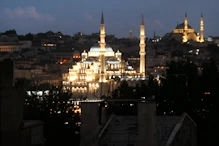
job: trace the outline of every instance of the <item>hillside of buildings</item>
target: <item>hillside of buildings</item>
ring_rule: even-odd
[[[217,109],[216,100],[218,96],[217,89],[218,75],[219,55],[218,38],[214,37],[206,38],[206,43],[200,44],[195,42],[181,43],[175,39],[167,40],[158,39],[154,37],[146,39],[146,66],[147,76],[149,80],[147,83],[142,83],[132,87],[118,79],[116,81],[121,83],[118,89],[109,94],[106,98],[115,99],[141,99],[141,97],[149,98],[154,96],[158,104],[157,111],[158,115],[180,115],[184,112],[190,114],[200,128],[198,128],[200,143],[205,144],[215,139],[215,126],[217,121],[214,120]],[[24,89],[31,91],[41,90],[60,91],[53,94],[45,95],[42,99],[38,97],[36,93],[32,97],[26,96],[24,114],[25,119],[38,120],[43,120],[47,125],[45,127],[52,131],[49,136],[47,134],[47,140],[53,144],[57,142],[62,143],[65,139],[68,143],[72,134],[77,141],[78,138],[78,128],[81,124],[78,118],[79,110],[78,105],[72,105],[70,98],[78,98],[85,101],[86,97],[76,97],[71,94],[64,93],[59,89],[63,79],[63,73],[68,73],[73,64],[81,60],[81,54],[84,50],[88,51],[99,39],[99,33],[88,34],[84,34],[80,32],[71,36],[58,32],[49,31],[44,33],[19,35],[15,30],[9,30],[0,34],[0,59],[3,60],[9,58],[14,62],[13,73],[15,82],[27,85],[29,87]],[[112,35],[108,35],[105,40],[115,51],[120,50],[123,54],[124,59],[137,70],[139,67],[139,38],[116,38]],[[115,104],[107,111],[119,114],[123,114],[127,111],[134,112],[128,107],[124,107]],[[66,112],[62,115],[58,111]],[[208,120],[214,121],[214,125]],[[71,118],[74,114],[73,123]],[[210,135],[209,137],[205,139],[206,135]],[[21,87],[18,83],[16,87]],[[56,130],[61,133],[55,133]],[[73,129],[75,133],[71,133]],[[77,145],[80,142],[76,141]],[[68,119],[69,124],[66,123]]]

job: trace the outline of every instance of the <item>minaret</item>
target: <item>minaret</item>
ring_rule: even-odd
[[[188,29],[188,22],[187,13],[185,13],[184,24],[184,30],[187,31]]]
[[[100,80],[98,81],[103,82],[105,81],[105,48],[106,44],[105,39],[106,36],[105,31],[104,19],[103,12],[102,13],[101,19],[100,32],[100,43],[99,41],[100,49],[100,68],[101,66]]]
[[[130,34],[129,38],[132,39],[132,30],[130,30]]]
[[[184,24],[184,29],[183,42],[187,42],[188,40],[187,36],[188,26],[188,22],[187,13],[185,13]]]
[[[142,18],[140,28],[140,41],[139,45],[140,49],[139,55],[140,53],[140,74],[143,76],[141,77],[145,77],[145,53],[146,55],[145,48],[146,44],[145,43],[145,33],[144,20],[143,15],[142,13]]]
[[[204,25],[203,14],[201,12],[200,23],[200,41],[201,43],[204,42]]]
[[[155,41],[156,37],[156,33],[154,29],[154,34],[153,38]]]

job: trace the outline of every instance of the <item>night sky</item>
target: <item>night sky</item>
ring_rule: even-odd
[[[139,26],[142,12],[144,14],[146,33],[147,37],[152,37],[154,31],[155,29],[157,35],[162,36],[166,33],[172,31],[172,29],[176,27],[177,23],[182,23],[184,18],[185,12],[187,12],[189,24],[199,32],[199,24],[201,11],[203,13],[205,26],[205,37],[210,35],[215,36],[219,35],[219,21],[218,17],[219,11],[218,7],[219,3],[219,0],[145,0],[0,0],[0,32],[10,29],[16,29],[19,34],[45,32],[50,30],[55,31],[60,31],[66,34],[72,35],[79,31],[87,34],[99,31],[101,13],[102,9],[104,13],[107,34],[114,34],[118,37],[128,37],[131,28],[134,36],[139,37]]]

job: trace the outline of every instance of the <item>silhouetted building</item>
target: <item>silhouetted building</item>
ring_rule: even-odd
[[[139,102],[139,101],[134,103],[137,105],[137,115],[118,115],[112,114],[105,123],[100,123],[104,116],[103,117],[104,106],[101,107],[101,103],[95,102],[89,102],[82,103],[81,128],[81,146],[93,146],[132,146],[174,146],[178,145],[185,146],[197,146],[197,138],[196,125],[192,119],[185,113],[181,116],[156,116],[156,102],[152,101]]]
[[[43,143],[43,123],[39,121],[23,121],[23,115],[24,97],[26,93],[25,94],[24,88],[22,84],[17,84],[14,87],[13,74],[14,67],[13,63],[10,59],[6,59],[0,62],[0,69],[1,67],[0,74],[0,122],[1,120],[0,127],[1,132],[0,139],[0,146],[23,146],[42,145]]]
[[[20,126],[23,120],[23,101],[22,97],[18,91],[14,89],[13,84],[13,63],[10,59],[6,59],[1,62],[0,65],[1,70],[0,71],[0,96],[1,122],[1,143],[0,145],[5,146],[13,146],[15,145],[20,146],[21,144],[21,131]]]

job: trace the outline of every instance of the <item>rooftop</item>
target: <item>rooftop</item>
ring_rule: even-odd
[[[138,141],[138,131],[137,116],[115,116],[109,124],[105,131],[103,133],[100,139],[100,144],[106,144],[104,143],[111,144],[118,144],[121,146],[126,146],[129,144],[137,145]],[[167,142],[175,126],[182,118],[181,116],[158,116],[156,117],[157,137],[157,142],[158,146],[164,146]]]
[[[41,125],[45,124],[41,121],[39,120],[25,120],[23,123],[23,128],[35,127]]]

